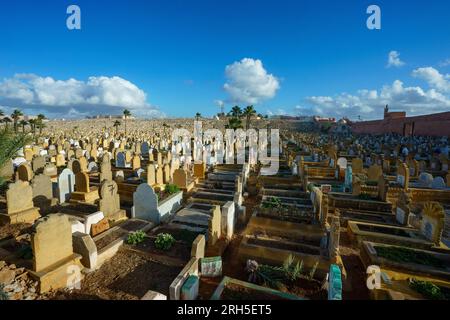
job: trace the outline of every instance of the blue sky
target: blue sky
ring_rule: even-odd
[[[124,106],[141,116],[193,116],[197,111],[209,116],[219,111],[218,100],[223,101],[227,110],[236,103],[242,106],[253,104],[260,113],[361,117],[365,119],[380,118],[384,103],[390,103],[392,109],[406,110],[410,114],[423,114],[450,110],[450,2],[443,0],[414,1],[398,0],[394,1],[256,0],[150,0],[108,1],[104,0],[40,1],[1,1],[0,10],[0,108],[7,112],[17,106],[29,113],[43,112],[54,117],[77,117],[100,113],[118,113]],[[367,7],[376,3],[381,9],[382,30],[370,30],[366,27]],[[66,9],[73,3],[81,8],[81,30],[68,30],[66,26]],[[391,52],[395,63],[388,67],[388,57]]]

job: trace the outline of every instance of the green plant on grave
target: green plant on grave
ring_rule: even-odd
[[[140,230],[129,234],[126,243],[132,245],[136,245],[144,241],[146,236],[145,232],[144,232]]]
[[[432,283],[427,281],[423,281],[415,279],[410,279],[409,282],[409,286],[414,290],[421,294],[426,298],[432,300],[449,300],[450,298],[444,294],[442,292],[440,288]]]
[[[265,285],[272,288],[279,289],[282,285],[283,277],[279,267],[275,267],[267,265],[259,264],[253,260],[248,260],[247,263],[246,270],[249,274],[248,281],[252,283],[261,284]]]
[[[359,195],[358,198],[362,200],[372,200],[372,197],[368,194],[363,193]]]
[[[177,185],[173,184],[167,184],[165,187],[164,191],[169,194],[171,195],[176,193],[180,191],[179,187]]]
[[[289,255],[289,257],[284,261],[283,266],[284,277],[288,280],[293,282],[300,278],[302,274],[303,266],[303,260],[295,264],[293,255]]]
[[[170,234],[166,233],[161,233],[157,235],[155,242],[155,246],[157,249],[166,251],[170,249],[176,241],[174,237]]]
[[[0,300],[9,300],[9,296],[4,290],[4,285],[2,284],[0,284]]]
[[[312,268],[309,273],[309,280],[313,280],[314,278],[314,276],[316,272],[317,268],[319,264],[319,262],[317,261]]]
[[[262,206],[265,208],[280,208],[282,207],[282,203],[280,199],[277,197],[269,197],[268,199],[263,202]]]
[[[316,262],[308,274],[303,272],[303,261],[295,263],[294,257],[291,254],[284,262],[282,266],[274,266],[259,264],[256,261],[248,260],[246,269],[249,274],[249,282],[260,284],[276,289],[280,289],[281,287],[295,283],[298,279],[314,280],[315,273],[318,266],[318,262]]]
[[[445,268],[445,263],[440,260],[434,256],[426,252],[417,251],[402,247],[388,247],[376,246],[375,249],[379,257],[387,259],[395,262],[404,263],[413,263],[430,266],[437,268]]]

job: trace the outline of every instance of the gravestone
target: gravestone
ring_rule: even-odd
[[[195,275],[190,275],[184,283],[181,289],[181,300],[196,300],[198,296],[199,290],[199,278]]]
[[[151,186],[155,185],[156,183],[155,165],[151,164],[147,166],[147,184]]]
[[[63,214],[51,214],[38,220],[33,227],[33,232],[31,238],[31,245],[33,253],[33,267],[30,275],[39,281],[39,289],[41,294],[46,292],[52,289],[56,290],[60,288],[64,288],[71,284],[79,283],[81,280],[81,266],[80,262],[81,256],[73,253],[71,224],[67,216]]]
[[[32,161],[32,167],[33,171],[35,174],[42,173],[43,170],[46,163],[46,161],[44,157],[42,156],[37,156],[39,157],[35,157]]]
[[[160,224],[160,216],[158,210],[158,198],[152,187],[145,183],[139,185],[133,195],[133,210],[135,218],[150,221],[156,224]]]
[[[14,183],[9,184],[6,193],[6,214],[0,214],[0,221],[5,222],[12,224],[23,223],[34,223],[34,221],[40,217],[39,210],[34,207],[33,200],[33,192],[32,188],[29,183],[24,181],[19,180]]]
[[[64,203],[70,199],[70,194],[75,191],[74,190],[75,180],[75,176],[73,172],[69,169],[64,169],[58,177],[58,193],[59,201],[60,203]]]
[[[367,172],[368,180],[371,181],[378,181],[379,177],[384,174],[383,173],[382,168],[378,165],[375,164],[375,165],[370,166]]]
[[[31,184],[33,196],[33,202],[36,206],[40,208],[41,212],[44,211],[52,205],[57,203],[52,203],[53,195],[53,185],[51,179],[46,174],[41,174],[34,177]]]
[[[97,162],[92,161],[88,164],[87,169],[87,171],[93,173],[97,172],[98,171],[98,167],[96,163]]]
[[[54,177],[56,177],[58,173],[57,167],[54,164],[50,163],[45,165],[43,171],[44,175],[45,175],[51,178]]]
[[[104,154],[106,155],[103,155],[102,161],[100,165],[100,175],[99,173],[100,178],[100,182],[102,182],[105,180],[112,180],[112,174],[110,158],[108,154]]]
[[[221,236],[221,210],[219,205],[215,205],[211,210],[211,219],[209,220],[208,233],[208,245],[213,246],[214,246]]]
[[[421,186],[429,188],[431,188],[431,187],[433,180],[434,180],[432,175],[424,172],[420,174],[418,180]]]
[[[25,163],[23,163],[18,167],[17,171],[18,175],[18,179],[22,181],[28,182],[32,179],[34,175],[32,170],[29,164]]]
[[[398,163],[397,174],[397,181],[404,190],[407,190],[409,187],[409,175],[410,175],[408,167],[403,162],[399,162],[401,163]]]
[[[100,192],[99,211],[103,212],[104,216],[108,219],[108,222],[113,225],[122,220],[126,219],[126,214],[125,210],[120,209],[120,198],[118,192],[118,187],[116,182],[111,180],[104,180],[101,185]]]
[[[135,155],[134,157],[133,155],[132,162],[132,169],[135,170],[139,169],[141,166],[141,160],[139,156]]]
[[[116,167],[119,168],[124,168],[126,167],[125,154],[122,152],[118,152],[116,156]]]
[[[184,191],[187,187],[187,173],[185,170],[181,169],[178,169],[174,171],[173,176],[173,183],[181,189],[184,189]]]
[[[344,186],[347,191],[352,192],[352,187],[353,175],[352,166],[347,166],[346,170],[345,171],[345,179]]]
[[[65,158],[63,154],[60,154],[56,155],[56,165],[57,167],[61,167],[65,166]]]
[[[337,161],[337,165],[342,169],[346,169],[347,167],[347,165],[348,163],[346,158],[341,157],[341,159],[340,157]]]
[[[352,169],[354,174],[359,174],[363,172],[363,163],[362,159],[358,158],[356,158],[352,160]]]
[[[421,229],[423,235],[437,246],[441,245],[441,241],[442,233],[444,229],[444,225],[445,213],[443,208],[441,204],[437,202],[427,202],[424,206],[422,214]]]
[[[441,177],[438,177],[434,178],[431,184],[431,188],[434,189],[445,189],[446,187],[446,185],[444,179]]]
[[[156,184],[161,186],[162,185],[164,184],[163,175],[163,171],[161,165],[159,166],[158,167],[156,171]]]

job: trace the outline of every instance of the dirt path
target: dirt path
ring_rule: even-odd
[[[343,300],[369,300],[370,298],[368,289],[366,283],[367,275],[359,256],[359,249],[352,243],[348,237],[346,230],[341,230],[340,239],[340,252],[347,274],[348,279],[347,282],[347,286],[344,285],[343,292]]]

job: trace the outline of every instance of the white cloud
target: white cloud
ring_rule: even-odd
[[[445,92],[450,91],[450,74],[444,75],[437,70],[432,67],[426,67],[424,68],[419,68],[413,71],[412,76],[425,80],[432,87],[438,90]]]
[[[267,73],[261,61],[249,58],[245,58],[240,61],[235,62],[232,64],[227,66],[225,70],[227,81],[224,85],[225,91],[229,94],[231,102],[236,103],[256,104],[262,101],[273,98],[280,87],[279,80],[273,75]]]
[[[315,96],[307,97],[306,101],[312,106],[308,107],[296,108],[298,112],[305,114],[340,117],[345,117],[355,118],[360,115],[367,119],[379,119],[382,115],[383,107],[388,103],[392,109],[406,111],[408,115],[415,115],[449,111],[450,107],[450,97],[445,94],[436,88],[426,90],[419,87],[406,87],[401,80],[396,80],[390,85],[385,85],[379,90],[360,90],[355,94],[342,93],[333,97],[327,96]]]
[[[116,76],[112,77],[101,76],[97,77],[93,76],[89,77],[87,81],[82,81],[71,78],[67,80],[57,80],[51,77],[43,77],[33,74],[17,74],[12,78],[4,79],[0,84],[0,99],[3,103],[19,105],[24,109],[37,109],[46,110],[48,113],[63,116],[106,114],[114,114],[121,113],[123,108],[127,108],[133,113],[137,115],[149,115],[157,113],[156,109],[147,102],[147,96],[144,91],[131,82],[122,78]]]
[[[447,59],[439,63],[439,66],[444,67],[450,66],[450,58]]]
[[[396,51],[391,51],[388,56],[388,62],[387,67],[400,67],[404,65],[405,64],[400,58],[400,53]]]

